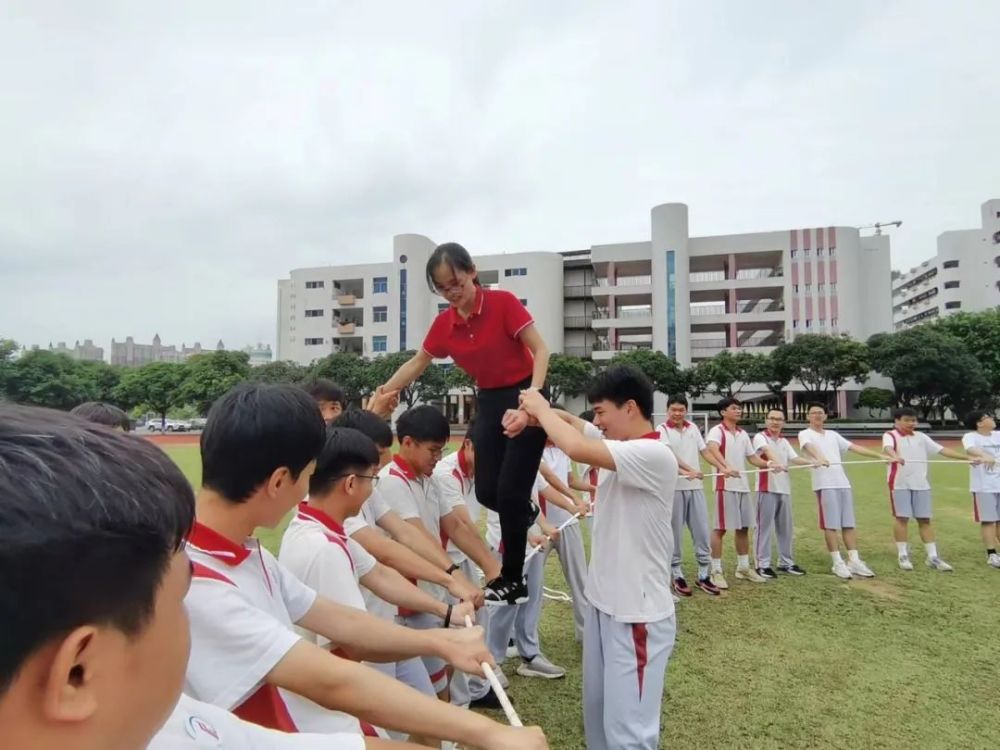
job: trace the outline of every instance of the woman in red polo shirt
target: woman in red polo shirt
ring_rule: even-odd
[[[474,431],[476,497],[481,504],[499,513],[502,533],[502,574],[486,585],[485,603],[495,606],[527,602],[523,571],[528,529],[537,513],[530,498],[547,436],[539,427],[528,427],[526,413],[518,409],[520,391],[528,389],[543,390],[548,369],[549,351],[526,308],[508,291],[483,289],[478,280],[476,268],[468,252],[459,244],[449,243],[438,246],[428,261],[425,272],[429,286],[451,304],[434,319],[420,350],[383,385],[384,392],[399,391],[414,382],[436,358],[450,357],[475,380],[478,388],[478,414]],[[506,431],[503,421],[508,412]]]

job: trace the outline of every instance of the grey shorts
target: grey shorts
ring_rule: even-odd
[[[1000,493],[988,493],[978,492],[973,494],[974,512],[974,518],[977,523],[989,523],[1000,522]]]
[[[932,518],[931,509],[931,490],[924,490],[895,489],[890,492],[890,500],[892,513],[895,518],[909,518],[928,519]]]
[[[837,488],[833,489],[824,489],[816,491],[818,506],[820,528],[824,530],[836,530],[855,527],[855,519],[853,497],[853,491],[849,488]]]
[[[718,530],[739,529],[749,529],[756,528],[756,511],[750,492],[736,492],[717,490],[715,500],[715,523],[714,528]]]

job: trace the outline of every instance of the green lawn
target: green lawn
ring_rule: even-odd
[[[816,526],[816,505],[804,471],[793,472],[796,504],[797,559],[810,575],[757,585],[730,580],[732,589],[718,600],[697,593],[679,604],[679,637],[669,666],[663,712],[661,747],[736,748],[969,748],[994,746],[998,721],[997,674],[1000,572],[986,567],[971,509],[965,466],[933,465],[939,553],[956,567],[952,575],[926,570],[915,529],[910,533],[916,570],[907,574],[897,569],[883,468],[864,464],[849,470],[854,485],[862,555],[879,576],[871,581],[840,582],[829,573],[829,559]],[[573,638],[570,605],[546,601],[541,627],[543,647],[551,660],[569,668],[567,679],[552,683],[511,676],[511,694],[524,721],[543,725],[555,750],[583,749],[580,650]],[[166,448],[196,485],[200,479],[197,446]],[[556,559],[548,561],[547,585],[565,590]],[[260,537],[273,550],[279,535],[273,531]],[[691,576],[693,558],[688,539],[684,560]],[[727,573],[734,562],[731,541],[727,538]]]

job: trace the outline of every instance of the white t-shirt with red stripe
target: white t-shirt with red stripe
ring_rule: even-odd
[[[797,457],[797,453],[786,438],[780,435],[776,438],[765,431],[756,434],[753,439],[753,446],[757,452],[767,449],[771,458],[784,466],[789,466],[792,460]],[[768,492],[778,494],[791,494],[791,485],[790,478],[787,472],[781,472],[772,471],[758,473],[757,492]]]
[[[694,470],[700,470],[701,451],[705,450],[707,446],[699,428],[693,423],[685,420],[679,427],[675,426],[668,421],[661,423],[657,428],[661,441],[668,445],[679,460]],[[676,491],[703,490],[702,480],[678,476],[676,487]]]
[[[302,582],[327,599],[365,611],[367,607],[361,590],[360,579],[375,568],[377,561],[360,545],[349,538],[341,524],[320,509],[302,503],[283,534],[278,560],[283,565]],[[303,629],[296,628],[303,637],[323,647],[329,645],[329,640]]]
[[[188,540],[187,551],[194,568],[191,586],[185,599],[191,626],[191,652],[186,675],[185,694],[231,711],[242,718],[273,729],[327,733],[347,732],[362,733],[360,721],[347,714],[331,711],[299,695],[266,684],[263,679],[301,639],[293,627],[314,605],[317,593],[297,579],[252,537],[237,545],[203,524],[197,522]]]
[[[365,750],[365,739],[357,733],[327,734],[288,733],[264,728],[242,720],[231,713],[210,704],[198,701],[182,694],[174,710],[164,725],[147,746],[145,750],[193,750],[199,748],[217,748],[221,750]]]
[[[993,431],[987,435],[975,431],[964,434],[962,444],[966,451],[970,449],[976,449],[995,459],[993,464],[970,465],[970,490],[974,493],[1000,493],[1000,431]]]
[[[749,436],[745,431],[738,427],[733,431],[727,430],[721,422],[709,430],[706,443],[716,443],[728,466],[744,471],[746,463],[746,458],[756,453]],[[748,493],[749,487],[745,473],[741,473],[739,478],[716,477],[715,490]]]
[[[568,485],[571,463],[569,456],[555,445],[549,445],[544,448],[542,459],[557,477]],[[557,527],[568,521],[568,526],[578,524],[578,519],[574,515],[560,507],[546,503],[544,510],[546,517],[551,524]]]
[[[943,447],[924,433],[916,432],[906,435],[894,429],[883,434],[882,447],[891,448],[906,462],[902,466],[894,463],[889,465],[887,471],[887,480],[890,490],[898,489],[913,490],[930,490],[927,460],[941,451]]]
[[[464,458],[464,452],[460,449],[441,459],[436,466],[427,489],[429,495],[434,495],[440,508],[449,508],[448,513],[456,508],[464,505],[473,523],[478,523],[481,516],[482,509],[476,497],[474,477]],[[449,538],[441,529],[441,540],[454,564],[460,564],[468,558]]]

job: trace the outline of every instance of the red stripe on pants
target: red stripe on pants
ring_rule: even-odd
[[[719,522],[718,523],[720,530],[726,530],[725,515],[725,490],[717,490],[717,510]]]
[[[978,503],[978,499],[976,493],[972,493],[973,497],[974,509],[974,519],[976,523],[981,523]]]
[[[822,491],[817,489],[816,494],[818,504],[819,514],[819,525],[822,530],[826,530],[825,523],[822,500]]]
[[[642,697],[644,684],[644,674],[647,663],[647,628],[645,624],[639,623],[632,624],[632,632],[636,655],[637,675],[640,701]]]

